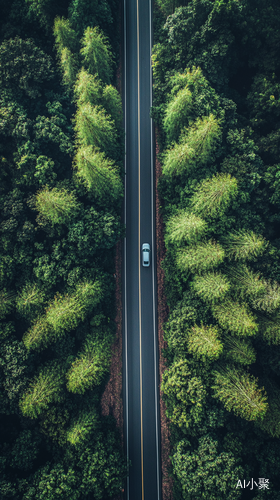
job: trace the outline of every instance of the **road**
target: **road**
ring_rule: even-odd
[[[161,500],[160,433],[158,389],[158,356],[156,316],[156,265],[154,195],[153,129],[150,113],[152,90],[151,63],[152,27],[152,13],[151,0],[124,0],[123,80],[123,100],[126,137],[125,184],[125,214],[126,234],[123,253],[123,365],[124,432],[126,452],[132,464],[129,470],[125,494],[126,500]],[[150,243],[152,255],[150,268],[144,268],[141,264],[141,244]]]

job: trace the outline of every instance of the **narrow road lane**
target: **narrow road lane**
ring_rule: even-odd
[[[132,462],[125,495],[127,500],[160,500],[160,473],[158,379],[158,367],[156,313],[156,265],[154,197],[153,146],[152,122],[150,118],[151,94],[152,90],[151,79],[151,0],[124,0],[124,64],[123,79],[124,83],[123,94],[126,137],[126,185],[125,210],[126,238],[124,244],[123,275],[124,345],[123,359],[124,373],[123,382],[125,441],[127,455]],[[149,243],[152,251],[151,266],[143,269],[141,262],[141,243]]]

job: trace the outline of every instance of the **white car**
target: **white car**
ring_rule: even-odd
[[[147,243],[143,243],[142,246],[142,264],[145,268],[146,267],[150,266],[150,245]]]

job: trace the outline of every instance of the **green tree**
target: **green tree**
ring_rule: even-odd
[[[32,39],[23,40],[17,36],[17,38],[6,40],[0,45],[0,83],[2,88],[12,89],[16,96],[20,91],[21,95],[26,95],[32,99],[38,98],[41,94],[42,86],[54,77],[54,71],[52,65],[51,57],[46,54],[36,46]]]
[[[177,266],[183,271],[189,271],[193,273],[197,272],[201,273],[208,270],[218,266],[219,264],[223,262],[224,256],[224,251],[222,247],[217,243],[213,241],[209,241],[205,243],[200,243],[177,252]]]
[[[84,394],[87,389],[91,389],[95,386],[100,384],[104,376],[108,371],[110,366],[111,347],[109,342],[97,341],[89,337],[88,337],[81,352],[73,363],[67,374],[67,387],[68,391],[78,394]]]
[[[204,164],[208,162],[220,141],[222,132],[218,119],[211,112],[209,115],[201,118],[197,118],[191,126],[183,130],[181,136],[184,141],[188,144],[190,148],[194,150],[197,164]]]
[[[217,320],[222,328],[233,332],[241,336],[251,336],[256,334],[258,330],[258,326],[255,318],[249,309],[247,305],[234,301],[228,299],[223,302],[219,304],[212,306],[212,311],[213,315]]]
[[[102,86],[101,82],[96,75],[92,75],[87,71],[83,67],[78,74],[76,82],[74,88],[75,99],[78,107],[82,106],[89,103],[93,106],[100,105],[102,98]]]
[[[177,246],[181,246],[185,243],[191,244],[196,242],[204,236],[205,236],[207,229],[207,223],[202,219],[186,210],[178,212],[167,220],[166,227],[165,240],[167,245],[171,243],[172,244]]]
[[[201,298],[207,302],[214,303],[222,299],[226,295],[230,288],[230,283],[225,275],[219,272],[209,272],[201,276],[195,276],[191,284],[191,285],[194,290]]]
[[[191,169],[195,166],[194,160],[195,156],[195,151],[191,148],[186,140],[185,141],[181,140],[179,144],[176,144],[165,152],[163,161],[162,170],[163,174],[168,176],[173,175],[179,175]]]
[[[182,491],[182,499],[189,500],[193,498],[200,498],[204,500],[224,500],[225,496],[229,500],[236,500],[241,497],[240,491],[236,489],[237,478],[245,476],[242,468],[236,460],[232,452],[221,451],[218,442],[209,435],[201,437],[198,441],[198,449],[192,450],[190,441],[184,440],[180,441],[176,446],[176,450],[172,458],[173,470],[181,485]]]
[[[78,70],[78,63],[76,55],[71,52],[67,47],[65,47],[61,50],[60,55],[60,66],[62,71],[63,79],[63,83],[71,89],[75,83]]]
[[[106,154],[91,146],[86,146],[78,149],[75,159],[76,173],[77,177],[84,183],[87,188],[96,198],[101,200],[106,204],[106,200],[110,199],[116,203],[118,201],[123,197],[123,184],[113,161],[104,155]]]
[[[244,264],[239,263],[234,265],[228,266],[226,269],[226,273],[231,282],[234,286],[235,290],[241,298],[247,298],[251,299],[259,296],[265,294],[265,284],[263,279],[261,279],[259,271],[258,274],[254,272]]]
[[[14,306],[14,302],[15,296],[13,292],[10,292],[5,289],[1,289],[3,290],[0,290],[0,319],[4,318],[5,316],[11,312]]]
[[[71,444],[76,447],[88,440],[93,431],[97,430],[99,426],[98,417],[96,412],[93,407],[90,412],[80,411],[78,418],[74,421],[70,427],[67,432],[67,441]]]
[[[39,219],[43,225],[45,221],[50,222],[52,225],[57,224],[64,224],[70,221],[77,213],[79,209],[79,204],[73,192],[69,192],[65,189],[51,188],[46,187],[36,193],[35,205],[36,209],[39,213]]]
[[[179,360],[172,364],[170,368],[164,371],[162,379],[161,389],[164,395],[164,399],[167,405],[167,409],[166,414],[175,425],[177,425],[185,431],[202,420],[203,412],[203,407],[206,397],[206,390],[201,379],[193,375],[186,360]]]
[[[252,304],[255,308],[266,311],[270,313],[274,312],[275,310],[279,308],[280,304],[280,288],[279,283],[276,282],[264,281],[265,291],[262,295],[260,294],[252,300]]]
[[[92,29],[89,25],[84,33],[82,41],[81,40],[82,46],[81,53],[84,65],[89,72],[94,75],[95,74],[105,83],[110,84],[112,76],[112,67],[113,59],[112,54],[107,37],[104,34],[97,26]]]
[[[280,345],[280,317],[279,312],[274,313],[276,314],[272,314],[260,315],[258,316],[259,326],[259,330],[263,337],[266,342],[270,345]]]
[[[201,182],[195,192],[190,201],[191,208],[193,212],[204,217],[217,217],[222,215],[236,197],[238,192],[237,183],[236,179],[229,174],[217,174],[210,179],[206,179]]]
[[[63,374],[61,369],[55,365],[51,366],[51,365],[41,369],[38,376],[34,378],[29,387],[20,400],[20,408],[23,415],[33,419],[38,417],[43,411],[47,409],[50,403],[60,401],[62,397]]]
[[[183,127],[188,125],[190,110],[192,106],[192,95],[189,89],[186,87],[179,90],[177,93],[170,101],[167,105],[164,118],[163,127],[166,133],[168,143],[175,141],[177,142],[180,134]]]
[[[260,235],[256,235],[253,231],[249,231],[242,229],[241,230],[232,232],[227,235],[223,240],[223,245],[225,249],[227,255],[230,259],[241,260],[252,260],[256,257],[262,255],[268,244],[264,238]]]
[[[200,326],[194,325],[189,332],[188,336],[187,347],[189,352],[195,357],[204,361],[209,360],[211,361],[216,359],[220,356],[223,351],[223,345],[219,338],[219,332],[217,327],[211,325],[209,326],[201,324]]]
[[[79,41],[77,35],[75,31],[71,26],[70,20],[62,17],[57,16],[54,21],[53,33],[55,40],[55,44],[58,54],[61,55],[63,49],[66,48],[73,53],[77,52],[79,48]]]
[[[115,125],[118,130],[121,130],[123,117],[122,108],[122,104],[121,97],[117,89],[111,85],[107,85],[103,91],[102,99],[102,103],[105,109],[114,121]]]
[[[114,158],[115,154],[117,137],[114,123],[106,113],[104,109],[97,106],[92,106],[89,104],[84,104],[78,108],[75,119],[75,128],[78,144],[82,146],[90,146],[101,149],[110,157]]]
[[[257,420],[253,423],[271,436],[278,439],[280,436],[280,390],[278,385],[272,380],[265,376],[263,382],[268,395],[268,409],[263,419]]]
[[[45,294],[43,290],[35,283],[26,283],[26,284],[18,295],[16,301],[16,305],[17,309],[23,316],[27,318],[34,317],[41,310],[45,300]]]
[[[267,397],[266,392],[262,392],[263,388],[259,389],[257,384],[257,380],[251,375],[235,367],[227,366],[226,368],[222,368],[213,372],[214,380],[214,384],[212,388],[214,392],[213,397],[220,400],[228,411],[232,411],[237,415],[245,419],[250,421],[263,418],[268,409]]]
[[[228,334],[223,336],[223,343],[224,347],[223,352],[225,358],[237,363],[247,366],[256,362],[256,352],[251,343],[249,339],[242,339]]]

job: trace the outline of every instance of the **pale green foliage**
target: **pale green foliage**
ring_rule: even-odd
[[[223,241],[223,244],[226,251],[226,255],[231,259],[240,260],[251,260],[263,253],[268,243],[265,240],[262,236],[258,236],[252,231],[243,230],[239,230],[231,233],[226,236]]]
[[[185,243],[194,243],[205,235],[207,228],[207,224],[204,220],[197,216],[185,210],[179,212],[175,215],[169,218],[166,224],[166,230],[165,237],[167,246],[170,243],[177,246],[181,246]]]
[[[265,289],[265,293],[254,298],[252,302],[253,307],[257,309],[263,310],[269,312],[274,312],[280,305],[280,287],[277,282],[273,282],[267,281],[269,282],[264,282]]]
[[[14,293],[10,292],[9,293],[6,289],[2,289],[1,291],[0,289],[0,319],[1,319],[5,317],[5,315],[9,314],[12,310],[15,297]]]
[[[69,222],[76,214],[79,208],[79,204],[74,194],[64,189],[55,188],[51,189],[46,187],[36,193],[35,206],[39,214],[39,222],[44,223],[48,220],[52,225],[57,224],[63,224]]]
[[[192,375],[186,360],[180,360],[172,364],[170,368],[164,371],[163,375],[161,388],[164,395],[164,399],[167,401],[167,410],[166,414],[174,424],[184,429],[188,429],[191,425],[200,421],[202,417],[203,407],[206,397],[206,390],[200,378]]]
[[[16,301],[17,310],[24,316],[28,317],[35,310],[40,308],[44,302],[45,298],[45,295],[42,289],[38,287],[37,283],[27,283],[18,295]]]
[[[177,92],[177,93],[168,104],[165,111],[165,115],[163,125],[165,131],[167,135],[168,142],[175,141],[177,140],[180,134],[182,128],[186,125],[186,121],[192,104],[192,95],[189,89],[186,87]]]
[[[77,284],[74,294],[70,295],[67,294],[62,296],[58,293],[50,304],[46,312],[46,320],[51,326],[54,333],[57,338],[63,333],[77,327],[80,322],[84,320],[89,311],[99,303],[102,297],[100,283],[97,281],[94,282],[87,281]]]
[[[222,215],[237,195],[238,191],[236,179],[229,174],[217,174],[210,179],[206,179],[202,181],[196,190],[190,201],[190,205],[193,212],[204,217],[217,217]]]
[[[253,298],[258,296],[264,294],[265,290],[265,286],[264,282],[260,277],[260,273],[255,273],[244,264],[238,264],[236,265],[228,266],[226,270],[227,275],[234,286],[236,291],[242,298],[246,297]]]
[[[216,318],[222,328],[233,332],[241,336],[251,336],[256,334],[258,330],[258,326],[253,315],[249,310],[246,304],[242,304],[230,300],[226,300],[225,302],[213,306],[212,309],[213,316]]]
[[[270,345],[280,345],[280,317],[279,313],[275,313],[277,314],[266,316],[260,316],[259,319],[259,329],[265,341]]]
[[[81,106],[85,104],[89,103],[93,106],[101,104],[102,92],[102,86],[101,82],[96,75],[91,75],[83,67],[79,73],[78,73],[76,82],[74,88],[75,99],[77,104],[77,106]]]
[[[70,88],[72,88],[76,80],[76,77],[78,69],[78,63],[76,55],[71,52],[68,48],[64,48],[61,50],[60,57],[60,66],[62,71],[63,77],[63,83]]]
[[[190,148],[195,151],[196,159],[197,163],[202,164],[207,163],[215,149],[221,137],[222,131],[217,118],[212,114],[209,115],[202,118],[197,118],[195,122],[189,127],[184,129],[180,139],[188,144]]]
[[[84,320],[88,313],[99,303],[102,298],[101,284],[97,281],[93,282],[87,281],[78,284],[74,293],[70,295],[65,295],[57,294],[47,308],[45,316],[40,317],[23,336],[23,341],[27,349],[40,349],[59,339],[65,332],[76,328],[80,322]]]
[[[74,52],[78,50],[79,42],[75,30],[72,28],[69,19],[61,18],[57,16],[54,21],[54,26],[53,31],[55,39],[55,43],[58,54],[60,55],[63,49],[66,48],[70,50],[68,51]]]
[[[93,147],[97,147],[106,152],[116,145],[116,131],[114,123],[108,115],[106,115],[105,110],[97,106],[92,106],[88,103],[80,106],[77,111],[75,118],[75,129],[78,142],[80,145],[87,146],[92,145]]]
[[[61,397],[61,392],[63,381],[63,376],[62,372],[55,364],[54,366],[46,367],[41,370],[39,374],[31,383],[28,389],[21,399],[19,404],[22,412],[25,417],[33,418],[37,418],[43,411],[47,409],[50,403],[55,401],[59,401]]]
[[[253,348],[249,339],[242,339],[229,335],[225,335],[223,340],[224,340],[224,356],[234,362],[244,365],[248,365],[252,364],[256,362],[256,352],[254,348]]]
[[[107,112],[111,117],[114,121],[117,129],[120,129],[122,125],[123,114],[122,111],[122,104],[121,97],[117,89],[111,85],[107,85],[104,89],[102,99],[103,105]]]
[[[107,37],[103,33],[98,27],[92,28],[88,26],[81,41],[82,45],[81,53],[85,67],[87,68],[90,73],[95,74],[105,83],[110,83],[112,75],[112,55]]]
[[[177,266],[183,271],[189,271],[193,273],[201,273],[208,270],[218,266],[219,264],[223,262],[224,256],[224,251],[222,247],[217,243],[213,241],[209,241],[205,243],[201,243],[191,247],[181,250],[177,251]]]
[[[86,412],[87,411],[81,411],[77,419],[73,422],[71,426],[67,432],[67,441],[71,444],[76,447],[85,442],[96,428],[97,428],[98,424],[98,416],[96,410],[92,407],[91,410]]]
[[[79,354],[75,361],[73,362],[71,367],[66,376],[68,380],[67,385],[67,389],[71,392],[79,394],[84,394],[85,391],[101,383],[104,376],[108,371],[110,364],[111,348],[107,343],[97,342],[89,337],[86,341],[83,349]]]
[[[199,118],[188,128],[183,131],[179,140],[179,144],[175,143],[174,147],[166,151],[163,162],[162,171],[164,175],[182,174],[187,170],[191,169],[197,164],[206,163],[209,159],[221,135],[221,130],[217,120],[211,113],[209,117]]]
[[[232,411],[237,415],[249,421],[263,418],[268,409],[267,397],[265,392],[258,388],[257,380],[253,376],[234,367],[227,366],[227,367],[214,372],[215,384],[211,387],[214,391],[214,397],[220,400],[228,411]]]
[[[222,299],[230,289],[230,284],[226,276],[218,272],[209,272],[201,276],[195,276],[191,285],[195,292],[205,301],[214,303],[218,300]]]
[[[185,171],[190,169],[194,167],[194,160],[195,154],[194,149],[192,149],[186,141],[181,141],[181,142],[165,152],[164,159],[162,167],[162,171],[164,175],[182,174]]]
[[[45,316],[40,316],[42,317],[37,318],[30,328],[24,334],[22,339],[24,343],[27,350],[35,349],[39,349],[43,346],[47,344],[52,338],[52,332],[51,325],[47,321]]]
[[[190,331],[188,337],[187,347],[189,352],[195,357],[204,361],[209,360],[211,361],[217,359],[221,354],[223,350],[223,345],[219,339],[219,335],[218,328],[212,325],[208,326],[202,325],[201,326],[195,325]]]
[[[255,421],[255,425],[260,428],[274,438],[280,438],[280,391],[279,387],[275,382],[270,379],[266,377],[264,380],[264,385],[266,390],[268,394],[268,409],[263,419]]]
[[[91,146],[80,147],[77,152],[75,159],[75,161],[77,176],[80,178],[87,188],[92,193],[94,197],[105,200],[107,199],[118,200],[122,197],[123,191],[123,185],[120,177],[112,160],[106,157],[104,153],[99,151],[98,149]]]

